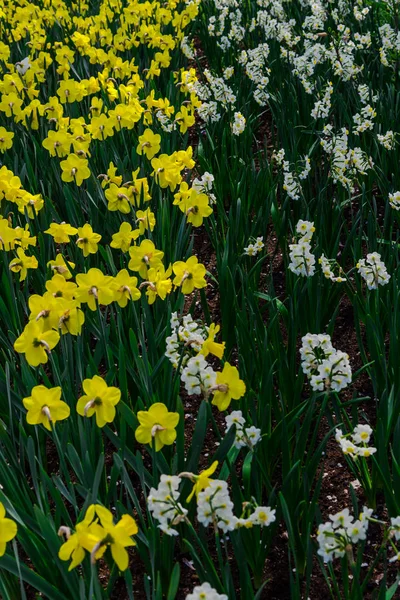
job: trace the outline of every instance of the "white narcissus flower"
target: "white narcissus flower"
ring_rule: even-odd
[[[357,543],[360,540],[366,540],[366,530],[365,526],[367,522],[358,520],[353,523],[347,528],[346,533],[353,543]]]
[[[389,202],[391,207],[397,211],[399,211],[400,209],[400,191],[397,191],[392,194],[389,194]]]
[[[250,521],[258,525],[264,526],[268,526],[276,520],[276,515],[275,517],[276,510],[269,508],[271,507],[258,506],[250,516]]]
[[[366,259],[360,259],[356,265],[359,273],[366,282],[369,290],[373,290],[377,289],[379,285],[387,285],[391,277],[388,273],[385,265],[383,262],[379,253],[375,252],[367,254]]]
[[[26,72],[31,68],[31,64],[29,56],[28,56],[23,59],[23,60],[16,63],[16,68],[17,72],[21,75],[25,75]]]
[[[350,514],[348,508],[346,508],[341,511],[335,514],[329,516],[330,520],[332,521],[332,525],[334,529],[340,528],[346,528],[350,526],[353,522],[353,518]]]
[[[400,540],[400,516],[392,518],[391,519],[391,529],[395,538],[397,541]]]
[[[213,588],[211,586],[207,581],[200,586],[196,586],[191,593],[186,596],[185,600],[228,600],[228,596],[224,594],[220,594]]]

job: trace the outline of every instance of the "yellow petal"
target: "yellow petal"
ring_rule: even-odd
[[[129,556],[127,552],[123,546],[119,544],[115,543],[111,545],[111,550],[112,556],[117,565],[121,571],[127,570],[129,563]]]
[[[11,540],[16,536],[17,532],[17,524],[10,519],[6,518],[0,520],[0,542],[7,542]]]

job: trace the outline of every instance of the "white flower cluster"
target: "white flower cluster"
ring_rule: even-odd
[[[177,476],[172,476],[163,474],[157,489],[151,487],[147,501],[148,507],[153,516],[159,523],[158,527],[166,534],[172,536],[177,536],[178,532],[173,527],[186,519],[187,511],[179,502],[180,493],[178,488],[181,482],[181,478]]]
[[[391,194],[389,194],[389,202],[391,207],[396,210],[400,210],[400,192],[398,191]]]
[[[261,439],[261,430],[255,426],[245,427],[245,420],[241,411],[233,411],[225,417],[226,427],[227,432],[234,424],[236,427],[236,435],[234,444],[237,449],[247,446],[250,450],[253,450],[255,446]]]
[[[179,317],[175,311],[171,316],[171,321],[170,321],[172,332],[170,336],[166,338],[166,350],[165,355],[170,361],[175,368],[180,368],[181,381],[184,383],[186,391],[190,395],[197,395],[202,393],[206,393],[215,385],[216,379],[216,373],[200,352],[203,350],[203,346],[209,335],[210,328],[194,320],[190,314]],[[214,334],[219,329],[214,327]]]
[[[322,254],[318,261],[321,266],[322,271],[325,277],[336,283],[340,283],[346,281],[346,278],[340,274],[336,276],[333,269],[337,267],[340,273],[342,273],[341,267],[337,265],[337,261],[333,259],[329,259]]]
[[[192,183],[192,188],[201,193],[205,193],[208,197],[211,204],[215,204],[216,200],[215,196],[212,192],[213,187],[215,178],[212,174],[206,171],[201,178],[195,178]]]
[[[213,123],[217,122],[221,119],[221,115],[218,111],[218,105],[214,100],[209,102],[203,102],[201,106],[196,109],[199,116],[205,123]]]
[[[373,94],[371,89],[369,85],[365,84],[359,84],[357,88],[358,93],[360,100],[363,105],[367,105],[371,97],[373,102],[376,102],[378,98],[378,94]]]
[[[226,481],[218,480],[212,480],[207,488],[203,491],[199,493],[197,501],[197,519],[205,527],[212,524],[220,529],[225,533],[241,527],[251,527],[255,525],[262,526],[268,526],[276,520],[275,511],[269,507],[259,506],[247,517],[236,517],[233,512],[233,504],[230,498],[228,487]]]
[[[226,481],[218,480],[212,480],[206,489],[199,493],[197,501],[197,518],[199,522],[206,527],[212,523],[218,526],[224,532],[235,530],[237,519],[233,512],[233,504],[229,495],[228,485]]]
[[[250,80],[256,87],[253,95],[256,102],[261,106],[266,106],[268,102],[270,95],[266,89],[269,82],[269,78],[270,70],[267,65],[269,51],[269,47],[265,42],[252,49],[242,50],[238,62],[245,67],[245,73]]]
[[[264,248],[265,244],[264,244],[262,236],[261,237],[257,237],[255,241],[253,243],[249,243],[247,247],[244,248],[244,254],[248,256],[255,256]]]
[[[206,82],[202,83],[197,80],[187,85],[190,92],[195,92],[202,102],[201,106],[196,109],[199,116],[205,123],[218,122],[221,118],[222,114],[220,109],[227,110],[234,107],[236,102],[236,96],[226,82],[225,72],[222,77],[216,77],[206,68],[204,74]]]
[[[353,116],[353,120],[356,126],[357,127],[353,130],[353,134],[358,135],[368,130],[372,130],[374,125],[373,120],[376,116],[376,112],[373,107],[368,104],[362,108],[360,113],[358,113]]]
[[[184,384],[188,395],[199,395],[204,392],[209,392],[216,383],[216,373],[211,366],[209,366],[203,355],[199,355],[190,358],[182,370],[181,376],[181,380]]]
[[[367,254],[366,259],[360,259],[357,264],[358,271],[367,284],[368,290],[373,290],[377,289],[379,285],[386,285],[389,281],[391,277],[388,273],[385,265],[383,262],[379,253],[375,252]]]
[[[312,111],[311,112],[311,116],[313,119],[324,118],[324,119],[328,118],[331,107],[331,97],[333,93],[333,89],[332,82],[329,82],[326,88],[323,96],[321,99],[317,100]]]
[[[196,54],[193,48],[190,43],[189,39],[186,35],[182,38],[181,45],[181,50],[185,57],[189,59],[189,60],[193,60],[194,59]]]
[[[368,14],[370,10],[370,8],[368,7],[364,7],[364,8],[360,10],[359,7],[355,6],[353,10],[354,14],[355,17],[357,21],[361,21],[365,19]]]
[[[356,521],[352,515],[351,516],[348,507],[333,515],[329,515],[329,521],[320,525],[317,532],[317,539],[319,546],[318,553],[326,563],[331,561],[335,558],[340,558],[345,556],[346,552],[352,551],[352,545],[366,539],[370,519],[373,511],[365,506]]]
[[[297,179],[294,174],[290,170],[289,161],[284,161],[283,166],[284,181],[283,188],[289,197],[293,200],[299,200],[301,196],[302,189]]]
[[[301,180],[305,180],[308,176],[311,170],[311,162],[309,157],[307,156],[305,156],[304,161],[304,168],[298,175],[299,179]]]
[[[234,115],[234,121],[231,126],[232,128],[232,133],[237,136],[243,133],[245,129],[246,124],[246,120],[244,116],[239,112],[235,112]]]
[[[253,504],[249,502],[245,503],[244,511],[240,518],[235,516],[233,510],[234,506],[230,496],[227,482],[222,480],[209,480],[209,484],[204,490],[199,492],[197,498],[197,521],[205,527],[211,524],[220,529],[225,533],[241,527],[268,526],[275,521],[275,510],[265,506],[257,506],[252,510]],[[179,487],[182,481],[181,476],[162,475],[157,489],[151,488],[147,500],[148,508],[152,515],[159,523],[158,527],[166,534],[172,536],[180,535],[175,528],[180,522],[188,520],[187,516],[188,512],[179,501],[180,497]],[[182,476],[188,475],[182,472]]]
[[[208,85],[208,89],[215,101],[221,103],[224,107],[233,106],[236,101],[236,96],[231,89],[226,83],[222,77],[216,77],[207,69],[205,69],[204,74],[206,78]]]
[[[387,23],[379,27],[379,33],[381,37],[382,47],[379,49],[381,62],[384,66],[389,66],[389,56],[394,66],[394,64],[400,51],[400,32],[397,31]]]
[[[325,152],[330,156],[332,168],[332,178],[335,183],[338,181],[346,188],[354,192],[354,183],[357,179],[358,175],[365,175],[367,171],[373,167],[372,159],[368,157],[364,151],[357,147],[352,149],[348,148],[348,137],[349,133],[346,128],[342,128],[339,133],[335,134],[331,125],[326,125],[323,130],[324,138],[320,141]]]
[[[372,433],[372,428],[368,425],[357,425],[354,429],[352,434],[343,435],[342,430],[336,429],[335,439],[339,444],[344,454],[350,456],[355,459],[358,457],[368,458],[378,450],[376,448],[368,446]],[[349,439],[350,436],[353,439]]]
[[[183,368],[191,356],[188,352],[189,348],[193,348],[194,352],[199,352],[205,339],[204,331],[200,329],[199,325],[190,314],[184,316],[179,319],[177,312],[172,313],[170,323],[172,332],[171,336],[166,338],[166,350],[165,355],[176,369],[181,361],[181,369]]]
[[[234,67],[232,66],[228,67],[226,67],[223,71],[223,76],[225,80],[228,80],[233,76],[234,72]]]
[[[395,135],[396,135],[392,130],[388,130],[385,135],[379,134],[378,133],[377,138],[380,144],[387,150],[393,150],[395,147],[396,143],[396,139]]]
[[[156,116],[161,126],[161,127],[165,132],[170,133],[173,131],[175,131],[177,127],[176,122],[171,120],[163,111],[160,110],[156,112]]]
[[[346,353],[336,350],[332,345],[330,336],[326,334],[309,334],[302,337],[302,346],[300,350],[302,370],[310,380],[311,387],[315,391],[332,390],[338,392],[347,387],[352,379],[352,373],[349,361],[349,357]]]
[[[290,252],[289,254],[290,260],[289,269],[297,275],[300,275],[304,277],[310,277],[314,275],[315,271],[315,257],[311,252],[311,246],[310,242],[315,231],[314,224],[308,221],[299,220],[296,226],[296,233],[300,235],[296,243],[290,244],[289,247]]]
[[[207,581],[200,586],[196,586],[190,594],[186,595],[185,600],[228,600],[228,596],[224,594],[220,594],[213,588],[211,586]]]
[[[308,156],[304,156],[304,167],[297,173],[293,173],[290,169],[290,165],[289,161],[285,160],[285,150],[281,149],[273,154],[272,157],[276,162],[283,170],[284,180],[283,188],[292,200],[299,200],[302,192],[302,189],[300,184],[300,180],[305,180],[309,175],[311,168],[311,162]]]

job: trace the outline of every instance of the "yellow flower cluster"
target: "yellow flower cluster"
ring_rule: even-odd
[[[90,417],[96,414],[96,423],[98,427],[103,427],[114,420],[116,412],[115,408],[116,404],[120,401],[121,393],[119,389],[112,386],[108,386],[104,380],[96,375],[91,379],[84,379],[82,386],[85,393],[78,401],[76,409],[79,415],[86,417]],[[23,404],[27,411],[26,420],[31,425],[42,425],[50,431],[57,421],[63,420],[69,417],[70,411],[68,404],[61,400],[61,388],[57,387],[49,389],[42,385],[38,385],[33,388],[30,396],[23,399]]]
[[[195,165],[191,146],[171,152],[169,138],[174,131],[184,135],[195,122],[194,111],[202,104],[188,84],[196,80],[195,70],[182,68],[172,73],[180,104],[173,106],[152,81],[161,78],[164,71],[170,72],[173,58],[179,51],[185,28],[198,14],[198,3],[169,0],[164,3],[129,0],[122,10],[118,1],[102,2],[96,14],[92,14],[89,4],[70,5],[59,0],[40,4],[2,5],[2,17],[12,32],[12,42],[27,41],[28,56],[16,63],[11,63],[11,44],[0,43],[0,56],[5,68],[0,84],[0,112],[10,126],[0,128],[0,151],[7,152],[15,141],[14,128],[25,129],[31,139],[47,151],[51,165],[59,173],[61,182],[81,187],[89,181],[108,210],[128,217],[108,241],[87,222],[52,222],[42,231],[64,248],[47,264],[55,274],[46,283],[46,291],[42,296],[35,294],[29,299],[30,321],[15,344],[15,349],[24,354],[32,366],[47,362],[48,354],[58,342],[60,334],[79,335],[85,318],[81,305],[87,303],[90,309],[116,302],[122,307],[140,298],[143,289],[150,305],[159,297],[164,301],[175,285],[185,294],[204,287],[206,270],[195,257],[169,265],[162,264],[164,253],[149,239],[156,226],[155,208],[143,206],[152,200],[151,188],[155,186],[175,193],[173,204],[177,205],[192,226],[199,227],[212,212],[208,195],[190,187],[186,180]],[[30,269],[38,269],[38,258],[26,252],[28,245],[36,246],[37,235],[31,235],[32,225],[12,227],[11,214],[0,220],[0,249],[17,252],[8,265],[24,282]],[[75,283],[69,281],[74,275],[75,263],[69,260],[71,235],[86,258],[98,252],[100,241],[129,254],[128,269],[141,276],[141,283],[124,268],[114,277],[97,268],[76,274]],[[17,204],[18,210],[38,226],[37,215],[46,201],[41,193],[32,194],[23,189],[20,178],[4,166],[0,170],[0,198]],[[129,181],[125,181],[112,160],[104,174],[97,171],[99,146],[116,136],[127,150],[134,136],[137,161]],[[144,52],[149,67],[140,69],[135,57],[140,48]],[[54,35],[62,28],[68,35]],[[112,153],[116,160],[120,161],[120,153]]]
[[[53,261],[51,266],[56,272],[51,279],[46,282],[46,292],[42,295],[34,294],[30,296],[28,304],[30,312],[29,321],[22,333],[15,342],[14,347],[17,352],[25,354],[26,361],[33,367],[47,362],[49,353],[59,342],[61,334],[79,335],[85,320],[82,304],[87,304],[90,310],[94,311],[101,305],[106,306],[115,301],[122,308],[126,307],[129,301],[138,301],[141,296],[141,289],[145,288],[149,304],[153,303],[158,296],[163,300],[171,292],[173,285],[185,294],[189,294],[195,289],[200,289],[206,285],[204,265],[200,264],[194,255],[186,261],[178,261],[166,270],[162,263],[163,253],[155,248],[154,243],[145,239],[140,245],[131,248],[130,254],[129,269],[138,273],[145,280],[138,286],[138,277],[131,276],[127,269],[123,269],[114,277],[104,274],[100,269],[92,268],[86,273],[76,274],[76,283],[67,280],[72,277],[68,266],[62,256],[58,261]],[[26,277],[26,270],[30,265],[21,248],[17,250],[21,257],[19,263],[15,260],[10,265],[11,270],[21,270],[21,278]],[[88,224],[87,231],[81,234],[87,236],[80,242],[88,247],[88,252],[93,251],[93,232]],[[176,276],[171,279],[172,272]]]
[[[126,548],[137,545],[131,537],[138,533],[138,527],[134,519],[129,514],[124,514],[118,522],[114,524],[113,516],[111,512],[103,506],[97,504],[88,506],[84,519],[76,525],[75,531],[73,534],[68,527],[62,526],[59,531],[59,536],[65,536],[66,540],[59,550],[59,558],[65,561],[72,559],[69,567],[69,571],[77,566],[84,560],[86,551],[90,553],[92,563],[103,556],[108,547],[111,551],[112,556],[119,569],[123,571],[127,569],[129,564],[129,556]]]
[[[33,218],[34,214],[38,212],[43,208],[44,202],[43,198],[41,194],[32,194],[24,189],[23,189],[21,181],[19,177],[15,176],[13,172],[4,166],[0,167],[0,202],[3,198],[17,205],[19,213],[26,214],[29,218]]]

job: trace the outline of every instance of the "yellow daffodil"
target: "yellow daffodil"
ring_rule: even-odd
[[[77,407],[78,414],[85,417],[90,417],[96,414],[96,423],[98,427],[103,427],[114,420],[116,412],[115,405],[120,401],[121,393],[118,388],[110,386],[100,377],[96,375],[91,379],[85,379],[82,384],[85,395],[78,400]]]
[[[15,92],[8,94],[4,94],[1,96],[0,107],[0,111],[4,112],[6,117],[11,117],[13,116],[18,118],[21,114],[22,111],[21,108],[23,101]]]
[[[162,403],[154,403],[148,411],[138,411],[137,417],[140,424],[135,431],[135,437],[138,442],[142,444],[155,444],[155,449],[157,452],[162,449],[164,445],[170,445],[174,443],[177,434],[175,429],[179,421],[179,414],[174,412],[169,412],[166,406]]]
[[[67,223],[63,222],[61,224],[51,223],[49,228],[43,232],[52,236],[55,242],[59,244],[64,243],[70,243],[70,238],[69,236],[77,234],[78,230],[74,227]]]
[[[5,250],[9,251],[10,249],[14,249],[17,238],[18,240],[18,235],[16,230],[12,228],[10,223],[8,219],[0,219],[0,250]]]
[[[14,133],[12,132],[7,131],[4,127],[0,127],[0,152],[4,153],[5,151],[10,149],[12,147],[13,143]]]
[[[189,111],[186,106],[182,105],[180,111],[176,115],[175,120],[178,124],[179,122],[180,132],[183,134],[187,132],[187,129],[193,126],[195,122],[195,118],[193,113]]]
[[[130,256],[130,260],[128,264],[128,268],[133,271],[137,271],[142,278],[146,278],[147,273],[149,268],[157,268],[162,266],[162,260],[164,253],[156,249],[154,243],[150,240],[143,240],[139,246],[131,247],[129,251]]]
[[[237,400],[241,398],[246,393],[246,387],[244,382],[240,379],[238,369],[226,362],[222,372],[217,372],[216,377],[216,383],[212,391],[214,395],[213,397],[212,404],[217,406],[220,411],[223,411],[227,409],[232,399]]]
[[[30,396],[23,399],[23,405],[28,411],[26,417],[28,425],[37,425],[42,424],[46,429],[51,430],[52,426],[58,421],[66,419],[70,414],[70,409],[68,405],[61,400],[61,387],[47,388],[43,385],[38,385],[33,388]]]
[[[94,232],[90,224],[86,223],[83,227],[78,228],[78,239],[76,243],[78,247],[82,249],[84,257],[90,256],[88,255],[97,253],[98,249],[98,245],[101,240],[102,236],[99,234]]]
[[[60,338],[59,334],[55,330],[43,331],[43,325],[42,321],[33,320],[26,325],[24,331],[14,343],[14,349],[19,353],[24,353],[28,364],[35,367],[41,364],[47,363],[48,359],[48,355],[57,344]]]
[[[66,280],[71,279],[73,275],[70,270],[75,268],[75,263],[70,262],[65,260],[62,254],[57,254],[56,259],[48,262],[47,266],[51,268],[52,271],[63,276]]]
[[[166,297],[172,290],[172,280],[169,278],[172,272],[171,266],[166,272],[163,266],[156,268],[150,268],[147,273],[146,280],[140,285],[140,289],[146,286],[146,294],[148,298],[148,304],[153,304],[158,296],[164,301]]]
[[[138,225],[139,235],[143,235],[147,229],[148,230],[153,231],[156,223],[155,216],[153,212],[149,208],[144,211],[140,210],[136,212],[136,221]]]
[[[122,182],[122,176],[120,176],[116,175],[118,169],[114,166],[113,162],[109,162],[109,167],[106,174],[101,174],[97,177],[103,180],[102,181],[101,185],[103,189],[112,183],[116,185],[116,186],[120,186]]]
[[[12,520],[5,517],[6,513],[4,505],[0,501],[0,557],[4,555],[6,550],[6,546],[7,542],[11,541],[17,534],[17,524]]]
[[[71,134],[66,131],[61,129],[57,131],[49,130],[47,137],[43,140],[42,145],[49,152],[50,156],[57,156],[61,158],[69,155],[71,147],[72,139]]]
[[[18,258],[13,259],[10,263],[9,267],[13,272],[20,273],[20,282],[24,281],[26,278],[28,269],[38,269],[38,263],[37,259],[33,256],[27,256],[21,247],[16,250]]]
[[[197,190],[192,188],[184,200],[179,203],[179,207],[182,212],[184,212],[187,218],[187,222],[192,224],[195,227],[202,226],[204,217],[207,217],[211,215],[213,211],[209,204],[209,200],[207,195],[202,193],[197,192]]]
[[[85,274],[78,274],[76,277],[76,281],[78,288],[75,293],[75,297],[81,302],[87,303],[92,312],[96,310],[96,301],[102,305],[109,305],[114,300],[113,277],[104,275],[100,269],[92,268]]]
[[[203,264],[199,263],[196,256],[191,256],[186,262],[178,261],[173,264],[173,271],[175,275],[173,282],[174,285],[181,286],[182,294],[188,294],[192,293],[194,289],[199,289],[204,288],[207,284],[205,278],[206,270]]]
[[[131,198],[126,194],[130,193],[128,189],[123,187],[119,187],[112,183],[109,187],[105,192],[105,195],[108,202],[108,206],[107,207],[109,211],[119,211],[124,214],[129,214],[131,211]]]
[[[126,307],[129,300],[135,301],[139,299],[141,295],[139,290],[136,286],[138,281],[136,277],[132,277],[126,269],[122,269],[114,278],[114,298],[118,304],[122,307]]]
[[[204,342],[199,353],[206,357],[210,354],[212,354],[220,359],[222,358],[224,352],[225,346],[225,342],[219,343],[214,341],[215,337],[220,330],[220,326],[213,323],[209,326],[208,334],[208,338]]]
[[[66,540],[59,550],[58,555],[61,560],[66,561],[72,559],[68,569],[70,571],[81,563],[85,557],[85,550],[91,551],[95,546],[103,537],[103,530],[99,532],[96,526],[98,521],[95,517],[95,505],[93,504],[88,507],[85,515],[84,520],[76,524],[75,529],[75,533],[71,533],[70,528],[63,526],[59,528],[58,536],[65,536]],[[95,551],[94,556],[97,559],[103,555],[106,549],[106,545],[102,545]],[[96,536],[96,532],[101,534]]]
[[[73,153],[68,156],[66,160],[61,161],[60,165],[62,170],[61,179],[65,182],[70,182],[74,181],[78,186],[82,185],[83,181],[89,178],[91,174],[90,170],[88,167],[88,160],[80,157]]]
[[[93,525],[91,532],[96,538],[102,538],[91,549],[92,563],[98,558],[97,551],[102,548],[110,548],[112,557],[120,570],[123,571],[127,569],[129,564],[129,556],[126,548],[135,546],[136,542],[131,537],[138,533],[138,528],[134,519],[129,514],[124,514],[118,522],[114,525],[112,513],[107,509],[98,504],[94,507],[101,523]],[[85,540],[85,536],[83,536],[83,543],[88,550],[92,543],[92,539]]]
[[[176,186],[180,184],[182,178],[180,174],[180,166],[176,161],[173,155],[169,156],[165,154],[159,156],[152,159],[151,164],[154,170],[152,174],[154,177],[158,185],[162,188],[170,187],[171,191],[175,190]]]
[[[70,79],[65,79],[60,82],[59,88],[57,90],[57,95],[59,96],[61,104],[67,103],[71,103],[75,102],[77,98],[79,93],[79,89],[78,85],[74,80]]]
[[[139,170],[139,167],[136,171],[132,172],[132,185],[129,186],[129,192],[132,196],[133,202],[137,208],[140,206],[142,202],[147,202],[151,200],[151,196],[149,192],[149,186],[148,181],[146,177],[138,178]]]
[[[147,128],[144,132],[143,135],[139,136],[139,143],[136,149],[137,154],[141,155],[145,154],[150,161],[160,150],[161,144],[161,136],[158,134],[154,134],[151,129]]]
[[[63,298],[67,300],[73,300],[75,292],[77,288],[76,284],[72,282],[68,282],[61,274],[56,273],[51,280],[46,281],[46,290],[55,298]]]
[[[137,239],[139,236],[139,229],[133,230],[131,224],[124,221],[120,226],[120,228],[118,232],[112,235],[112,241],[110,244],[111,248],[121,249],[122,252],[128,252],[129,249],[133,240]]]
[[[37,322],[40,320],[42,324],[43,330],[45,332],[57,327],[58,319],[56,310],[57,306],[57,298],[48,292],[43,295],[34,294],[29,297],[28,304],[30,312],[29,319]]]
[[[15,199],[19,212],[23,214],[27,213],[29,218],[33,218],[44,206],[44,201],[43,197],[39,194],[33,195],[28,192],[24,190],[20,190],[19,195]]]
[[[29,225],[25,225],[25,229],[19,226],[15,227],[14,232],[15,230],[16,240],[17,244],[21,246],[24,250],[31,245],[35,246],[37,238],[36,236],[30,236]]]
[[[79,305],[79,302],[75,300],[63,300],[58,304],[57,311],[57,317],[58,321],[57,326],[62,334],[81,335],[82,326],[85,321],[85,316]]]
[[[88,131],[89,130],[93,139],[105,140],[109,137],[113,136],[114,132],[112,119],[109,119],[104,113],[99,116],[93,116],[93,117],[88,127]]]

